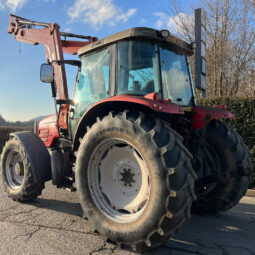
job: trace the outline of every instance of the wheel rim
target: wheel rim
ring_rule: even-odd
[[[11,188],[16,190],[17,189],[21,186],[24,178],[24,167],[22,159],[19,153],[15,151],[10,151],[8,155],[7,155],[5,167],[4,171],[7,183]]]
[[[126,141],[121,139],[104,139],[94,150],[90,158],[88,168],[88,183],[90,192],[93,200],[97,208],[105,215],[112,220],[119,223],[126,223],[134,221],[142,214],[147,205],[150,193],[150,181],[148,168],[144,160],[141,155],[135,147]]]

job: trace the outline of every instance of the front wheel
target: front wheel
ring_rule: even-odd
[[[158,119],[152,118],[139,114],[126,112],[115,115],[111,113],[102,119],[97,121],[88,131],[82,140],[77,154],[76,171],[77,189],[81,205],[85,215],[92,223],[97,231],[116,243],[130,247],[136,250],[143,250],[149,247],[155,247],[175,233],[180,230],[185,220],[190,215],[190,208],[195,196],[193,189],[195,175],[190,162],[191,156],[182,144],[180,136]]]
[[[42,190],[43,190],[44,186],[43,184],[38,184],[34,181],[34,177],[32,172],[31,163],[30,163],[25,149],[16,137],[12,137],[6,144],[3,149],[1,156],[1,174],[4,187],[9,197],[16,201],[23,202],[30,201],[34,199],[41,194]]]

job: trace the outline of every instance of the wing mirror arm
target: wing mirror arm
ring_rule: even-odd
[[[51,64],[52,63],[54,63],[54,62],[58,64],[58,65],[63,64],[67,64],[75,66],[78,66],[80,69],[81,65],[81,61],[77,60],[52,60]]]
[[[73,100],[71,99],[60,99],[56,100],[56,103],[60,105],[64,104],[68,104],[73,105],[75,104]]]

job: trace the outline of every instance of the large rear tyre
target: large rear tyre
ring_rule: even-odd
[[[200,187],[196,187],[197,200],[194,202],[193,207],[195,211],[202,214],[211,212],[228,210],[240,202],[239,201],[245,194],[247,190],[252,173],[252,164],[249,156],[249,152],[242,139],[231,127],[217,120],[212,120],[208,126],[206,136],[206,143],[207,163],[212,165],[214,163],[215,168],[212,173],[213,179],[214,181],[208,186]]]
[[[180,230],[186,218],[190,217],[190,210],[192,202],[195,198],[194,187],[194,180],[196,176],[190,163],[191,155],[183,145],[181,137],[160,120],[136,113],[123,112],[118,114],[111,114],[96,122],[87,132],[82,140],[78,151],[76,163],[76,173],[77,189],[80,201],[84,214],[92,223],[97,231],[110,240],[124,247],[130,247],[134,250],[144,250],[148,248],[157,246],[172,235]]]
[[[9,197],[16,201],[23,202],[34,200],[37,196],[41,195],[44,185],[35,183],[34,178],[32,172],[31,165],[28,159],[28,157],[24,148],[17,138],[13,137],[5,144],[1,157],[1,175],[4,188]]]

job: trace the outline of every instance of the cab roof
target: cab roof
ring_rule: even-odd
[[[161,41],[164,43],[176,46],[178,49],[183,50],[186,54],[191,55],[194,53],[191,44],[189,44],[181,39],[178,38],[174,36],[169,33],[169,36],[165,38],[162,37],[161,32],[161,31],[150,28],[144,27],[136,27],[117,33],[113,34],[100,40],[91,43],[81,48],[80,48],[78,52],[79,56],[95,51],[100,48],[126,39],[149,39],[154,40]]]

